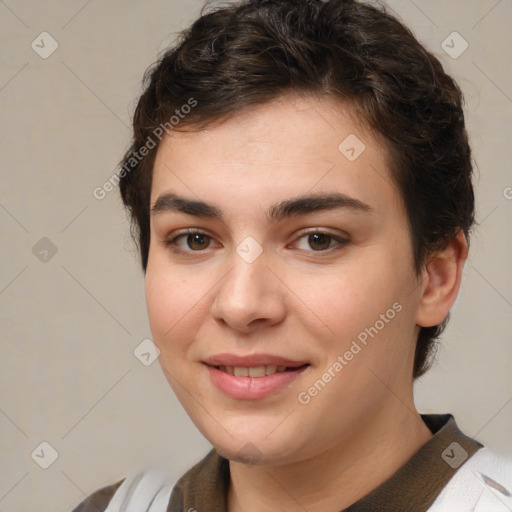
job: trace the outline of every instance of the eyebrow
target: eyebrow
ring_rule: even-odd
[[[214,205],[198,200],[182,197],[172,193],[166,193],[158,197],[151,209],[151,213],[153,214],[176,211],[189,215],[207,217],[222,220],[222,213],[220,209]]]
[[[341,193],[327,193],[319,194],[305,195],[285,200],[274,205],[269,209],[267,215],[270,220],[277,222],[287,217],[303,215],[320,211],[339,209],[348,209],[350,210],[369,213],[374,210],[371,206],[357,199]]]
[[[347,209],[355,211],[370,213],[374,211],[371,206],[357,199],[341,193],[324,193],[304,195],[282,201],[271,206],[266,213],[267,217],[270,221],[277,222],[289,217],[309,214],[320,211],[339,209]],[[183,197],[173,193],[165,193],[158,197],[151,209],[151,214],[156,214],[168,212],[178,212],[199,217],[205,217],[219,220],[223,219],[222,211],[213,204],[199,200]]]

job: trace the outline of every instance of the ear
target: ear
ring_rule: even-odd
[[[418,309],[416,315],[416,324],[422,327],[428,327],[440,324],[446,317],[456,299],[460,287],[463,267],[468,253],[468,245],[464,232],[460,231],[456,237],[452,239],[446,247],[432,255],[425,267],[422,282],[422,292]]]

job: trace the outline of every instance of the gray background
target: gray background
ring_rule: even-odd
[[[146,367],[132,353],[149,334],[143,292],[143,278],[116,190],[99,202],[91,192],[111,176],[129,141],[129,124],[143,71],[199,12],[202,1],[169,0],[121,1],[90,0],[0,1],[0,110],[2,119],[0,221],[2,256],[0,271],[0,308],[2,338],[0,424],[0,511],[69,510],[96,488],[116,481],[135,468],[150,466],[165,468],[177,478],[210,448],[181,409],[156,363]],[[442,61],[463,87],[467,100],[467,118],[477,169],[476,180],[479,227],[473,238],[462,289],[435,368],[415,386],[421,412],[453,412],[463,429],[492,448],[512,456],[512,376],[511,367],[512,295],[512,199],[511,151],[512,75],[510,63],[512,0],[394,0],[388,3]],[[455,30],[470,44],[463,54],[453,59],[442,49],[442,42]],[[60,44],[54,53],[44,60],[30,45],[34,39],[40,52],[49,51],[51,40],[38,37],[45,30]],[[46,470],[38,465],[48,461],[52,451],[39,445],[47,441],[59,456]],[[462,41],[451,38],[447,43],[458,50]]]

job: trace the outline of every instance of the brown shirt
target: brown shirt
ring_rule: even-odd
[[[449,459],[452,452],[447,448],[455,441],[471,456],[483,445],[461,433],[452,415],[422,415],[422,419],[434,435],[431,439],[418,450],[405,465],[378,487],[346,509],[345,512],[366,512],[376,510],[380,512],[426,512],[442,490],[458,469],[449,464]],[[180,478],[173,489],[167,512],[183,512],[193,509],[203,512],[227,512],[227,496],[230,479],[229,462],[212,449],[207,455]],[[73,512],[103,512],[122,481],[97,491],[78,506]]]

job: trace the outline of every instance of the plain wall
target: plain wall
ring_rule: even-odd
[[[136,467],[162,466],[177,478],[210,448],[180,407],[157,363],[145,367],[132,353],[142,340],[150,337],[143,292],[143,277],[117,190],[98,201],[92,191],[111,177],[130,140],[129,125],[143,72],[200,11],[201,0],[90,1],[82,0],[8,0],[0,3],[0,105],[2,128],[0,143],[1,174],[0,221],[2,252],[0,271],[1,358],[0,451],[2,459],[0,481],[0,512],[39,510],[69,511],[91,491],[119,480]],[[475,178],[478,226],[473,238],[462,289],[440,349],[436,367],[415,386],[420,412],[452,412],[464,431],[494,449],[512,456],[512,343],[510,334],[512,330],[512,172],[512,72],[510,64],[512,2],[492,0],[394,0],[388,3],[439,58],[461,85],[467,100],[467,121],[477,167]],[[47,469],[42,469],[30,455],[45,440],[58,452],[58,459]],[[470,46],[459,58],[451,58],[442,48],[442,42],[456,30]],[[58,42],[58,49],[45,60],[30,46],[35,39],[40,52],[48,51],[51,40],[37,37],[45,30]]]

